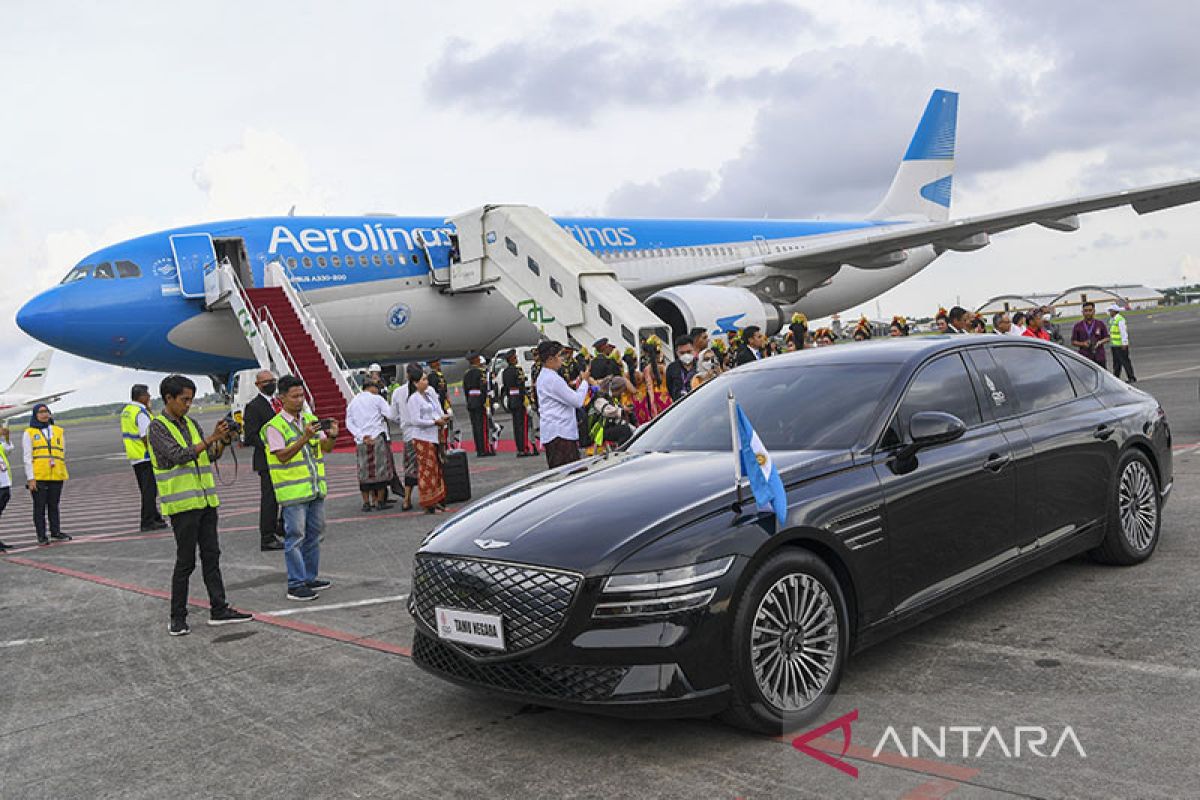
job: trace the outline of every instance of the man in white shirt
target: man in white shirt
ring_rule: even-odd
[[[394,476],[394,463],[387,434],[387,421],[395,418],[391,407],[381,396],[382,386],[379,382],[368,380],[363,387],[363,391],[354,397],[348,405],[346,415],[346,426],[355,439],[359,481],[363,502],[362,511],[382,510],[394,504],[387,500],[387,490]]]
[[[11,497],[11,473],[8,453],[13,449],[10,439],[10,432],[7,426],[0,425],[0,475],[0,514],[1,516]],[[10,549],[8,545],[0,541],[0,553]]]
[[[543,341],[538,346],[538,353],[542,366],[537,379],[536,386],[540,419],[540,434],[549,467],[554,468],[580,459],[576,410],[582,408],[591,384],[590,366],[580,374],[578,384],[573,389],[557,371],[562,367],[562,345],[554,341]]]

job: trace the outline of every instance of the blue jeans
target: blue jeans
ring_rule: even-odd
[[[324,498],[317,498],[307,502],[283,507],[282,511],[285,531],[284,552],[289,589],[298,588],[314,581],[318,574],[320,550],[319,540],[324,528]]]

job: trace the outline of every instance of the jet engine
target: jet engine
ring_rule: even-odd
[[[751,325],[758,326],[768,335],[773,335],[783,326],[782,314],[776,305],[763,300],[753,292],[745,288],[702,284],[692,284],[660,290],[644,301],[647,307],[671,327],[673,335],[679,336],[697,327],[704,327],[711,332],[744,328]]]

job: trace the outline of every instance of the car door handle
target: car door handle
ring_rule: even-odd
[[[1011,454],[1006,454],[992,453],[982,467],[985,469],[994,472],[999,472],[1014,459]]]
[[[1093,431],[1092,436],[1099,440],[1106,440],[1112,436],[1115,432],[1113,428],[1106,424],[1101,424]]]

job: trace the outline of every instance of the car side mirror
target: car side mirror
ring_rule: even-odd
[[[963,436],[966,430],[966,425],[961,419],[949,413],[933,411],[924,411],[913,414],[909,423],[910,447],[912,452],[935,445],[951,442]]]

